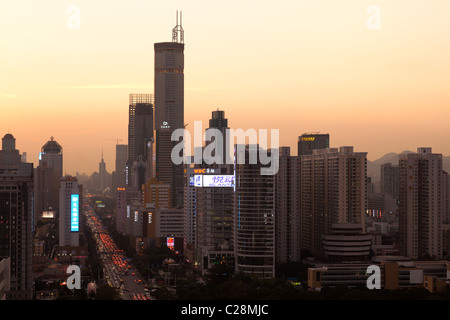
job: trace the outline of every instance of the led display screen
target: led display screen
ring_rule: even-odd
[[[79,195],[77,194],[72,194],[71,197],[71,231],[74,232],[78,232],[79,230]]]

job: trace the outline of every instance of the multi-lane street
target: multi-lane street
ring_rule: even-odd
[[[97,247],[97,251],[101,259],[104,273],[104,277],[109,285],[118,289],[121,295],[124,300],[148,300],[152,299],[142,277],[126,256],[123,251],[118,248],[108,233],[107,229],[102,223],[101,219],[96,216],[93,210],[90,208],[85,211],[87,225],[91,230],[95,238]]]

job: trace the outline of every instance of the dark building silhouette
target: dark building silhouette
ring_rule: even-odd
[[[330,143],[329,134],[311,133],[306,133],[299,136],[298,143],[298,156],[307,155],[311,155],[314,149],[325,149],[330,147]]]
[[[154,74],[155,119],[156,141],[156,173],[158,180],[171,184],[172,206],[178,206],[183,205],[184,199],[184,192],[183,181],[184,177],[183,164],[174,164],[171,160],[171,152],[173,144],[170,138],[174,130],[184,128],[184,32],[181,21],[181,16],[178,24],[178,11],[177,13],[177,23],[172,32],[172,42],[163,42],[154,44],[155,57]]]
[[[0,257],[10,257],[10,290],[6,299],[28,300],[33,298],[32,258],[33,230],[33,163],[22,163],[20,154],[15,145],[15,138],[10,134],[6,134],[2,140],[2,149],[0,152]]]
[[[59,208],[59,192],[60,182],[63,172],[63,149],[59,143],[55,141],[52,136],[49,141],[45,143],[41,149],[41,152],[39,156],[39,164],[35,171],[35,181],[34,190],[35,194],[34,213],[37,221],[39,219],[43,211],[54,211],[57,215]]]
[[[228,124],[228,120],[225,116],[225,112],[221,110],[217,110],[212,112],[212,116],[209,122],[209,128],[205,130],[208,132],[208,129],[216,129],[220,131],[222,137],[222,141],[219,141],[215,138],[211,138],[211,141],[206,141],[205,148],[206,148],[212,144],[215,144],[211,147],[215,148],[211,154],[213,157],[220,156],[219,152],[221,152],[221,159],[222,159],[220,164],[230,164],[231,155],[229,149],[227,152],[227,148],[230,148],[229,144],[230,142],[230,138],[227,130],[229,129]]]
[[[125,187],[126,184],[125,173],[127,163],[128,155],[128,145],[118,144],[116,146],[116,155],[115,170],[112,174],[112,185],[114,190]]]
[[[128,138],[128,159],[126,169],[126,185],[141,188],[138,184],[142,182],[145,183],[151,164],[152,156],[151,152],[152,148],[150,146],[153,140],[153,95],[149,94],[129,94],[129,115]],[[145,165],[145,170],[141,170],[142,164],[143,162]],[[139,176],[135,176],[135,174],[139,174]]]

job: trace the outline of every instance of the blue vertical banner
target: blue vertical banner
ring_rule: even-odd
[[[79,195],[77,194],[72,194],[71,197],[71,232],[78,232],[79,230]]]

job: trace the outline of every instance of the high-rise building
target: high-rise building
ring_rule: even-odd
[[[171,184],[172,201],[172,206],[178,206],[183,205],[184,198],[183,177],[183,164],[174,164],[171,159],[171,152],[173,145],[171,139],[171,135],[174,130],[184,128],[184,29],[183,31],[180,15],[180,23],[178,23],[178,11],[177,13],[177,24],[172,31],[172,42],[154,43],[154,49],[155,53],[154,78],[155,114],[156,146],[156,173],[159,180]]]
[[[55,171],[59,173],[59,176],[62,176],[63,172],[63,155],[62,151],[63,151],[62,147],[54,139],[52,136],[49,141],[41,148],[41,152],[39,156],[39,164],[44,164],[44,163],[48,166],[52,167]]]
[[[324,257],[322,242],[322,235],[330,233],[332,224],[339,223],[345,223],[360,224],[362,228],[361,232],[365,232],[365,226],[364,219],[366,204],[367,152],[353,152],[353,147],[339,147],[341,148],[315,149],[311,155],[301,156],[300,164],[301,172],[301,189],[300,193],[301,213],[301,248],[320,258]]]
[[[113,190],[117,190],[117,188],[124,188],[126,185],[125,172],[127,163],[128,153],[128,145],[121,144],[117,144],[116,147],[116,155],[115,170],[112,174],[112,184]]]
[[[33,226],[33,163],[25,163],[21,161],[21,156],[16,148],[15,139],[12,134],[6,134],[2,140],[2,149],[0,152],[0,257],[9,257],[9,264],[10,290],[7,294],[7,299],[17,299],[21,300],[33,298],[32,258],[33,238],[32,230]]]
[[[222,141],[217,140],[217,138],[212,138],[211,136],[211,141],[207,141],[205,144],[205,148],[212,144],[211,148],[213,148],[211,155],[213,157],[219,156],[219,151],[222,154],[221,159],[221,164],[230,164],[229,158],[231,160],[230,147],[230,138],[228,132],[228,120],[225,116],[225,112],[221,110],[217,110],[212,112],[212,116],[209,122],[209,127],[207,128],[205,134],[211,129],[217,129],[221,134]]]
[[[381,193],[388,194],[395,199],[398,199],[399,193],[399,165],[394,165],[390,163],[386,163],[381,165],[380,169],[381,171]]]
[[[300,262],[300,168],[300,157],[296,156],[290,156],[290,147],[281,147],[279,153],[279,169],[275,177],[276,200],[275,213],[275,241],[276,263],[277,265],[290,262]]]
[[[258,151],[259,146],[249,145],[245,146],[245,151],[241,151],[238,144],[236,156],[239,160],[235,167],[235,192],[234,203],[235,207],[234,212],[234,234],[235,268],[236,272],[241,272],[259,278],[271,278],[275,276],[275,219],[274,215],[275,207],[275,189],[274,185],[275,179],[274,175],[262,175],[260,169],[267,166],[261,163],[257,154],[251,154]],[[250,156],[256,157],[258,160],[254,163],[250,163]]]
[[[82,192],[80,192],[81,185],[78,184],[77,178],[70,176],[66,176],[61,179],[60,196],[59,203],[60,201],[59,222],[59,247],[74,247],[79,246],[80,221],[82,205]]]
[[[182,23],[178,24],[178,12],[177,14],[177,24],[172,31],[172,42],[163,42],[154,44],[154,49],[155,53],[154,60],[155,76],[154,74],[155,100],[155,129],[157,130],[162,127],[170,126],[171,129],[184,128],[184,35],[184,31],[182,27]]]
[[[151,150],[150,146],[153,140],[153,95],[149,94],[129,94],[129,114],[128,137],[128,158],[126,170],[126,185],[140,188],[141,184],[145,183],[148,173],[152,158]],[[142,165],[143,162],[145,168],[143,170],[139,169]],[[137,174],[139,176],[133,176]]]
[[[179,175],[183,173],[183,164],[178,165],[174,164],[171,157],[172,149],[175,144],[176,143],[171,140],[172,130],[167,128],[168,129],[162,129],[156,130],[156,139],[155,143],[156,157],[156,167],[155,165],[156,176],[159,181],[170,185],[171,193],[171,208],[183,204],[183,200],[179,198],[184,196],[183,183],[179,184]]]
[[[305,133],[299,136],[298,143],[298,156],[307,155],[311,155],[315,149],[325,149],[330,147],[330,141],[329,134],[311,133]]]
[[[195,244],[196,260],[200,268],[206,270],[211,268],[215,264],[226,264],[234,268],[233,236],[234,214],[234,168],[232,164],[228,164],[212,166],[208,168],[199,169],[197,174],[194,175],[195,200],[192,205],[197,206],[196,222],[195,226],[196,240]]]
[[[152,176],[142,188],[142,204],[144,208],[148,204],[152,204],[156,210],[163,209],[169,209],[171,201],[170,189],[170,185],[163,182],[158,181],[158,179]]]
[[[418,148],[417,153],[413,153],[400,155],[399,162],[399,240],[400,254],[408,257],[412,259],[418,259],[426,257],[442,258],[442,223],[445,206],[445,191],[442,166],[442,154],[438,154],[432,153],[432,148]]]
[[[43,212],[48,210],[58,212],[59,208],[59,194],[60,182],[63,172],[63,158],[62,147],[51,137],[49,141],[44,144],[39,155],[39,164],[35,171],[35,199],[34,214],[37,221]]]
[[[107,185],[107,177],[106,164],[104,161],[103,156],[103,152],[102,150],[101,162],[100,160],[99,167],[99,187],[100,191],[104,191],[106,189]]]
[[[130,216],[130,207],[131,203],[140,201],[140,196],[141,192],[139,189],[131,187],[116,188],[116,215],[115,219],[116,225],[116,231],[123,233],[127,232],[126,231],[126,226],[127,220]]]

